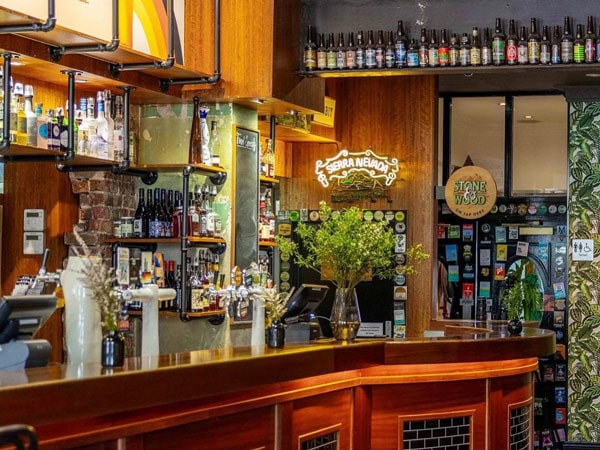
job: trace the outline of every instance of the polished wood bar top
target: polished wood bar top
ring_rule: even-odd
[[[185,402],[237,394],[250,389],[324,375],[339,376],[346,381],[360,378],[362,372],[374,374],[373,369],[404,365],[408,374],[420,367],[436,367],[437,372],[443,373],[444,364],[456,365],[465,363],[468,367],[487,364],[491,367],[512,360],[529,360],[554,353],[555,349],[554,332],[526,327],[522,335],[517,337],[508,337],[505,327],[494,327],[489,330],[475,329],[470,333],[449,328],[440,336],[401,340],[377,339],[361,339],[349,344],[323,340],[304,345],[287,345],[282,349],[271,349],[266,347],[235,347],[226,349],[204,350],[151,357],[127,359],[123,367],[107,369],[97,364],[71,365],[54,365],[17,372],[0,372],[0,424],[20,422],[41,424],[51,419],[45,405],[60,413],[62,419],[87,417],[92,406],[94,416],[142,408],[151,408],[176,402]],[[42,398],[44,405],[37,404]]]

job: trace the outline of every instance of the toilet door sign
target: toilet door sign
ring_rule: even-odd
[[[592,239],[574,239],[572,242],[572,261],[593,261],[594,257],[594,243]]]

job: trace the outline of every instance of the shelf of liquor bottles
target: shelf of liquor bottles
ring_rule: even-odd
[[[65,155],[65,152],[15,144],[11,144],[8,150],[4,152],[0,152],[0,155],[5,156],[55,156],[59,158]],[[86,166],[90,165],[101,166],[108,166],[116,164],[118,163],[116,161],[89,156],[79,155],[76,154],[73,159],[65,161],[57,161],[64,165],[75,166]]]
[[[173,245],[181,243],[181,239],[176,237],[164,237],[159,238],[110,238],[105,241],[108,244],[120,244],[124,245],[131,244],[173,244]],[[187,239],[189,245],[204,246],[208,247],[227,243],[224,239],[216,237],[199,237],[189,236]]]

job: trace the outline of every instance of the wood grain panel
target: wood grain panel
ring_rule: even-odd
[[[327,93],[336,99],[335,138],[340,144],[340,148],[335,144],[294,143],[292,179],[282,185],[281,209],[318,208],[319,200],[330,200],[330,193],[317,182],[314,170],[316,160],[334,156],[342,148],[358,151],[370,148],[380,154],[398,157],[401,162],[400,180],[389,190],[389,198],[353,203],[360,207],[371,209],[406,209],[408,213],[408,245],[420,242],[432,256],[429,261],[421,265],[419,275],[410,279],[409,298],[407,308],[407,336],[418,336],[428,327],[431,314],[431,302],[435,256],[434,234],[436,206],[433,195],[437,156],[436,149],[437,91],[437,78],[429,76],[406,76],[388,79],[372,78],[327,80]],[[348,207],[347,203],[335,203],[336,208]],[[327,132],[322,126],[312,132]]]
[[[486,449],[486,441],[485,424],[487,419],[486,402],[486,382],[481,380],[466,382],[444,383],[433,383],[398,386],[372,386],[371,450],[402,449],[402,435],[400,427],[401,420],[424,420],[424,414],[428,417],[440,417],[472,415],[471,426],[473,431],[471,449]]]

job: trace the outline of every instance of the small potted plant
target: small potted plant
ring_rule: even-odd
[[[509,269],[505,281],[505,286],[502,290],[500,296],[507,315],[509,335],[519,335],[523,329],[522,319],[528,320],[532,320],[542,307],[543,297],[540,287],[539,281],[535,273],[533,264],[529,261],[520,261]]]
[[[272,288],[261,288],[252,293],[253,295],[261,298],[264,303],[265,313],[265,324],[267,331],[267,346],[274,348],[283,348],[285,341],[285,329],[282,318],[287,313],[287,303],[294,289],[286,293],[279,292],[276,286]]]
[[[401,274],[407,275],[416,273],[414,266],[409,265],[401,266],[397,271],[393,263],[394,250],[397,238],[386,220],[372,221],[363,220],[363,211],[356,206],[340,211],[334,211],[322,200],[320,208],[321,225],[317,228],[300,222],[295,231],[299,238],[300,244],[286,238],[277,238],[280,253],[291,257],[300,266],[313,269],[332,281],[337,288],[330,320],[335,339],[350,341],[354,339],[360,325],[360,314],[355,289],[358,283],[375,277],[386,279]],[[413,264],[429,257],[423,250],[423,246],[419,244],[408,249],[407,256]]]

